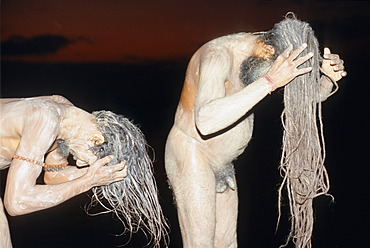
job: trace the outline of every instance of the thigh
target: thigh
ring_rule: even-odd
[[[235,187],[235,191],[229,188],[223,193],[217,193],[216,198],[216,221],[215,244],[215,248],[226,248],[237,247],[237,228],[238,206],[238,196],[237,187]]]
[[[214,240],[216,220],[215,209],[216,211],[216,202],[215,177],[213,171],[205,158],[203,153],[199,151],[196,146],[182,142],[182,149],[177,149],[169,140],[166,150],[166,171],[175,199],[183,242],[184,247],[190,247],[194,248],[199,247],[205,248],[214,246]]]

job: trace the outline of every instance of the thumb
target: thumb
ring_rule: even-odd
[[[324,50],[324,58],[328,58],[329,57],[325,55],[329,55],[331,52],[329,48],[325,47]]]

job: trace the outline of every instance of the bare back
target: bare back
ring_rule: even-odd
[[[62,104],[58,104],[52,99],[48,97],[38,97],[40,98],[17,99],[1,99],[0,106],[0,124],[1,128],[0,135],[0,169],[6,168],[10,165],[12,157],[17,149],[22,150],[21,138],[26,140],[28,135],[24,136],[23,135],[25,129],[29,130],[33,137],[39,137],[36,146],[46,150],[50,147],[53,142],[52,138],[55,138],[58,132],[59,124],[59,119],[64,108]],[[38,136],[37,131],[55,134],[50,136]],[[32,144],[36,142],[36,139],[23,141],[22,144],[27,142],[29,148],[31,143]],[[41,143],[45,144],[43,148]],[[39,140],[43,138],[43,142]]]

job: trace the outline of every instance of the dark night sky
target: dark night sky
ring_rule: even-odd
[[[172,202],[172,195],[167,186],[163,162],[163,150],[167,134],[171,126],[189,58],[200,45],[215,37],[241,31],[257,31],[269,29],[289,11],[294,11],[300,19],[308,22],[313,26],[322,48],[327,45],[344,59],[348,76],[340,82],[340,90],[323,104],[323,114],[327,153],[326,164],[331,182],[330,192],[335,198],[335,203],[331,202],[329,197],[321,197],[315,200],[315,226],[312,247],[363,247],[367,244],[370,225],[368,182],[369,164],[367,157],[369,134],[366,119],[369,105],[366,99],[369,91],[368,79],[369,49],[370,1],[270,1],[212,0],[202,1],[158,1],[76,0],[50,1],[2,0],[1,5],[1,41],[2,45],[1,84],[1,97],[23,97],[41,95],[60,94],[68,98],[77,106],[89,111],[105,109],[123,114],[140,126],[156,153],[155,172],[164,212],[171,225],[171,247],[182,247],[175,208]],[[278,92],[267,97],[253,109],[256,115],[254,135],[249,147],[236,163],[240,202],[238,233],[239,247],[278,247],[289,232],[288,207],[283,208],[284,214],[281,225],[275,235],[275,226],[277,218],[277,186],[281,181],[278,170],[282,132],[280,117],[282,107],[282,92]],[[107,215],[88,217],[82,207],[89,201],[88,194],[83,194],[59,206],[28,215],[9,218],[15,248],[34,247],[114,247],[127,241],[127,237],[114,237],[121,231],[120,224]],[[127,247],[142,247],[142,234],[135,235]],[[4,190],[6,171],[1,173],[1,195]]]

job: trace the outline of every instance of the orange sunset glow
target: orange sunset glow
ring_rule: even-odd
[[[134,62],[158,60],[170,60],[182,57],[189,57],[200,45],[213,38],[230,33],[245,31],[259,31],[271,28],[273,24],[281,20],[282,16],[289,11],[295,11],[300,18],[307,18],[314,19],[322,12],[331,12],[330,4],[321,4],[319,9],[317,3],[303,5],[301,1],[245,1],[240,0],[220,1],[214,1],[210,0],[202,1],[193,0],[189,1],[169,1],[165,0],[149,1],[123,1],[113,0],[99,1],[95,0],[85,1],[66,0],[62,1],[55,1],[3,0],[2,5],[2,15],[1,38],[3,42],[16,35],[26,38],[30,38],[45,34],[61,36],[68,39],[68,44],[54,52],[41,55],[19,55],[15,57],[5,55],[4,58],[30,61],[89,62],[93,61],[114,62]]]
[[[174,196],[169,184],[165,168],[165,156],[166,140],[174,122],[175,113],[181,97],[188,64],[192,55],[205,43],[218,37],[239,32],[254,32],[270,30],[291,11],[297,18],[310,24],[317,38],[321,55],[325,46],[343,59],[347,76],[338,82],[338,90],[316,110],[322,115],[325,138],[325,164],[330,180],[330,192],[336,200],[326,196],[317,197],[313,205],[315,216],[312,247],[319,248],[367,247],[370,216],[367,205],[369,173],[366,140],[369,85],[368,78],[370,47],[370,1],[296,0],[1,0],[0,30],[1,48],[0,98],[23,98],[39,96],[63,95],[77,107],[89,112],[100,110],[108,110],[126,117],[141,129],[147,140],[162,209],[170,227],[170,248],[182,248],[183,244]],[[284,90],[283,86],[264,98],[248,112],[255,115],[253,137],[244,153],[233,163],[235,167],[239,201],[237,235],[238,247],[280,247],[289,236],[290,226],[289,197],[283,191],[281,217],[278,226],[278,189],[282,182],[279,169],[283,131],[281,116],[284,106]],[[7,217],[14,248],[105,248],[116,247],[135,248],[146,247],[147,239],[143,233],[123,234],[123,226],[110,214],[94,215],[101,210],[93,208],[88,216],[84,210],[90,201],[91,192],[85,192],[57,206],[30,214]],[[7,184],[8,169],[0,170],[0,199],[4,200]],[[42,175],[38,179],[43,184]],[[295,246],[291,242],[287,247]]]

